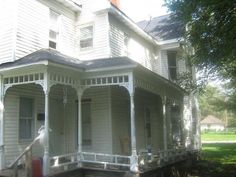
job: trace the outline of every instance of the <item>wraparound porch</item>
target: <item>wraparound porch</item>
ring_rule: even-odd
[[[45,128],[45,137],[43,145],[43,162],[44,176],[50,173],[50,168],[64,163],[73,163],[78,165],[87,164],[102,164],[103,168],[107,166],[123,166],[132,171],[136,172],[141,169],[141,166],[147,164],[152,161],[158,165],[160,162],[165,160],[170,161],[170,157],[174,158],[176,153],[182,153],[186,150],[176,150],[177,149],[183,147],[185,141],[181,127],[181,122],[179,127],[175,127],[177,119],[181,121],[183,107],[183,91],[166,80],[157,76],[151,72],[133,65],[128,68],[126,67],[109,70],[87,70],[86,72],[73,68],[68,69],[62,66],[58,66],[42,63],[29,66],[8,69],[2,72],[2,77],[1,81],[2,85],[2,103],[10,90],[21,85],[39,85],[43,87],[40,92],[40,87],[36,88],[40,93],[43,106],[42,112],[44,116],[43,124]],[[61,102],[57,108],[57,115],[61,116],[60,109],[66,101],[70,101],[69,96],[72,98],[70,109],[74,106],[74,116],[77,121],[74,128],[69,128],[74,134],[74,149],[73,154],[67,155],[65,149],[61,151],[62,156],[52,157],[54,155],[50,151],[50,127],[55,134],[55,129],[61,130],[56,126],[52,128],[53,124],[49,125],[53,117],[49,109],[56,103],[50,105],[50,95],[55,98],[59,97]],[[96,136],[104,127],[99,127],[101,120],[105,123],[110,122],[105,125],[105,129],[108,133],[102,134],[109,143],[107,149],[103,150],[99,149],[95,151],[89,148],[83,147],[83,143],[89,144],[89,132],[83,132],[83,123],[82,108],[83,100],[91,101],[92,99],[87,96],[96,93],[96,89],[103,89],[107,92],[100,92],[103,99],[97,102],[97,110],[101,109],[101,103],[107,102],[109,104],[102,105],[106,108],[104,113],[95,115],[93,120],[100,116],[104,118],[93,124],[93,128],[97,127],[100,131],[96,132]],[[4,148],[1,148],[1,168],[5,164],[4,160],[6,155]],[[126,138],[126,146],[122,148],[118,144],[121,136]],[[156,122],[157,128],[160,134],[153,134],[155,128],[147,127]],[[2,112],[1,127],[3,127],[7,118]],[[1,136],[2,145],[6,145],[4,142],[4,136],[7,133],[2,131]],[[118,109],[117,112],[123,112],[119,117],[114,110]],[[115,120],[115,117],[123,118],[123,121]],[[87,136],[83,142],[83,133]],[[178,136],[178,139],[173,139],[173,135]],[[27,87],[22,89],[27,93]],[[117,126],[119,122],[122,122],[121,126]],[[118,108],[117,103],[123,106]],[[119,133],[121,127],[123,134]],[[168,148],[175,149],[175,154],[172,150]],[[175,117],[174,121],[169,117]],[[67,96],[65,90],[69,91]],[[154,118],[155,122],[150,122]],[[77,99],[78,104],[74,103]],[[77,116],[75,110],[78,110]],[[114,129],[118,127],[119,131]],[[62,91],[56,92],[57,89]],[[85,152],[88,150],[92,152]]]

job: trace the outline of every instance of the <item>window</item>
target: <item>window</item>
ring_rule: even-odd
[[[88,49],[93,47],[93,27],[92,25],[90,26],[80,28],[80,49]]]
[[[31,140],[33,138],[34,126],[33,108],[33,99],[27,98],[20,98],[19,115],[19,140]]]
[[[57,13],[51,10],[50,11],[50,22],[49,37],[49,47],[55,49],[57,48],[58,43],[59,27],[59,16],[61,16]]]
[[[128,50],[130,37],[129,36],[127,33],[124,33],[124,55],[127,56],[129,55],[129,51]]]
[[[169,75],[169,79],[174,80],[178,79],[177,78],[177,71],[176,56],[176,52],[172,51],[174,52],[169,52],[167,53],[168,61],[168,67]]]
[[[92,142],[91,135],[91,99],[83,99],[82,102],[82,142],[83,146],[91,146]]]

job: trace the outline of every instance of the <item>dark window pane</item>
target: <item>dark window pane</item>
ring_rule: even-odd
[[[56,49],[56,42],[50,41],[49,42],[49,47],[55,49]]]

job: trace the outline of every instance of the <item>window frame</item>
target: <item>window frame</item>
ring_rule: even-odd
[[[84,25],[83,25],[79,27],[79,47],[80,51],[86,51],[90,50],[94,48],[94,37],[95,29],[94,24],[90,24],[92,23]],[[81,33],[82,34],[81,30],[86,28],[90,28],[88,27],[92,27],[92,32],[91,37],[92,35],[91,40],[91,46],[83,47],[81,47],[81,41],[83,40],[87,40],[91,38],[84,39],[80,38],[82,37]]]
[[[169,79],[173,81],[177,80],[178,71],[177,60],[177,51],[167,51],[167,55],[168,71],[168,75]],[[172,62],[169,61],[174,59],[171,57],[171,55],[174,55],[174,58],[175,65],[171,65]],[[174,70],[174,77],[173,77],[172,73]]]
[[[57,50],[58,48],[59,38],[60,30],[60,26],[61,14],[56,11],[52,9],[50,9],[49,12],[49,23],[48,38],[48,47],[51,49]],[[57,16],[56,23],[56,28],[54,29],[52,29],[51,24],[51,14],[53,13]],[[54,32],[56,35],[55,39],[51,37],[50,36],[50,32]],[[55,43],[55,49],[54,47],[50,47],[50,42]]]
[[[35,133],[35,102],[34,98],[31,97],[21,96],[19,98],[19,105],[18,122],[18,140],[20,143],[32,141],[34,137]],[[31,100],[32,106],[31,104],[32,109],[32,113],[31,118],[22,116],[21,113],[21,99],[26,99]],[[31,120],[31,130],[30,134],[31,133],[29,138],[27,138],[21,137],[21,132],[20,134],[21,128],[20,121],[22,120]],[[23,129],[25,129],[24,127]]]

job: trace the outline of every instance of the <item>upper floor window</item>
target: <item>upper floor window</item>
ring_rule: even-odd
[[[129,42],[130,38],[128,34],[126,33],[124,33],[124,54],[125,56],[129,56],[129,47],[128,49],[129,45]]]
[[[33,108],[33,99],[29,98],[20,97],[19,114],[19,140],[31,140],[33,138],[34,126]]]
[[[55,49],[57,48],[58,44],[59,28],[59,19],[60,15],[54,11],[52,10],[50,10],[50,22],[49,37],[49,47]]]
[[[89,25],[91,26],[81,27],[80,30],[80,49],[88,49],[93,47],[93,25]]]
[[[178,79],[177,78],[177,65],[176,56],[176,52],[174,51],[169,51],[171,52],[167,52],[168,63],[169,79],[174,80]]]

